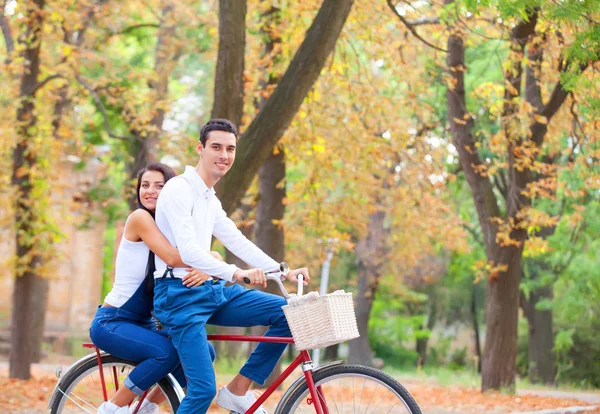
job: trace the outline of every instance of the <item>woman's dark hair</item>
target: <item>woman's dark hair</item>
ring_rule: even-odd
[[[169,180],[177,175],[173,169],[167,165],[160,163],[152,163],[137,172],[137,185],[136,190],[138,205],[138,207],[145,210],[151,214],[154,219],[154,212],[148,209],[142,204],[140,196],[140,191],[142,180],[144,174],[149,171],[153,171],[160,172],[163,176],[165,184]]]
[[[160,172],[163,176],[165,183],[176,176],[176,172],[170,166],[160,163],[151,163],[137,173],[137,187],[136,189],[139,208],[143,209],[149,213],[154,218],[155,216],[154,211],[149,210],[142,204],[140,196],[140,190],[143,176],[146,172],[151,171]],[[155,254],[151,250],[149,253],[145,277],[144,284],[144,291],[149,297],[153,297],[154,293],[154,273],[156,269],[155,266]]]
[[[237,140],[238,134],[237,130],[234,124],[230,121],[226,119],[211,119],[201,128],[200,135],[200,141],[203,147],[206,146],[208,136],[211,131],[221,131],[233,133]]]

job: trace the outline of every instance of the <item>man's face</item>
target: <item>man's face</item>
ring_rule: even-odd
[[[230,169],[233,164],[235,158],[236,144],[236,136],[232,133],[221,131],[211,131],[208,136],[205,146],[198,142],[197,151],[200,156],[200,163],[205,171],[217,180],[226,174]]]

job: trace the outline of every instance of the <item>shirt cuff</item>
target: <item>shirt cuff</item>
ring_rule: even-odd
[[[222,273],[219,277],[220,278],[227,281],[232,283],[234,282],[233,277],[234,273],[238,270],[238,267],[234,265],[230,264],[227,265],[228,269]]]

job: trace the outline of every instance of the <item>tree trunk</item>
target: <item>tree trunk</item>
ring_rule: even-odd
[[[541,286],[532,291],[528,301],[522,293],[521,296],[521,306],[528,322],[528,375],[530,383],[543,383],[549,385],[553,385],[555,380],[555,356],[553,351],[554,343],[552,310],[542,310],[536,309],[536,305],[543,299],[551,300],[553,297],[553,290],[551,286]]]
[[[437,310],[438,310],[436,298],[434,292],[429,297],[429,308],[427,322],[426,327],[429,332],[431,332],[435,326],[437,318]],[[416,343],[416,351],[419,356],[418,366],[425,366],[427,359],[427,347],[429,338],[429,334],[427,337],[421,337],[417,338]],[[432,292],[434,291],[432,288]]]
[[[32,331],[32,362],[39,363],[43,356],[43,345],[45,326],[45,318],[47,306],[47,301],[49,289],[49,282],[47,279],[40,277],[36,277],[34,284],[34,288],[31,294],[31,298],[33,313],[31,316],[30,328]]]
[[[287,129],[307,94],[314,84],[335,44],[352,6],[354,0],[324,0],[318,13],[307,32],[304,40],[275,90],[265,104],[263,108],[253,120],[239,141],[237,152],[237,159],[232,169],[221,181],[223,181],[219,194],[224,210],[229,213],[233,211],[245,193],[265,159],[271,154],[272,149]]]
[[[471,312],[474,334],[475,350],[477,361],[477,372],[481,375],[482,365],[482,356],[480,340],[479,324],[477,314],[476,290],[476,286],[473,284],[471,291]]]
[[[514,391],[516,370],[518,313],[519,305],[519,290],[521,275],[522,243],[520,247],[512,246],[500,249],[501,255],[494,263],[506,263],[507,270],[489,278],[486,293],[486,337],[482,367],[482,390],[495,389],[506,389]]]
[[[219,43],[214,86],[214,100],[211,118],[224,118],[230,120],[239,130],[243,114],[244,94],[244,73],[246,18],[247,0],[219,0]]]
[[[11,182],[17,192],[15,199],[16,245],[17,265],[15,269],[16,277],[13,296],[11,330],[11,345],[9,361],[11,378],[27,379],[31,377],[30,367],[35,349],[39,346],[35,341],[39,339],[39,324],[43,328],[45,311],[39,309],[36,315],[36,307],[41,305],[33,301],[33,297],[38,295],[43,285],[35,271],[44,263],[41,255],[36,252],[38,246],[30,241],[33,231],[32,224],[37,220],[32,192],[33,188],[31,170],[37,162],[34,146],[37,122],[35,107],[35,94],[39,87],[38,78],[40,71],[40,50],[45,1],[39,0],[25,4],[23,24],[27,25],[26,32],[20,41],[24,44],[22,54],[25,64],[20,86],[20,103],[16,113],[18,141],[13,153],[13,172]]]
[[[373,353],[369,342],[368,325],[370,314],[375,297],[382,268],[387,253],[386,240],[388,233],[384,226],[385,212],[380,210],[370,214],[367,233],[366,237],[358,241],[355,251],[357,258],[358,279],[357,292],[355,303],[355,310],[360,337],[349,342],[349,351],[348,362],[372,366]]]
[[[280,223],[284,216],[285,210],[284,200],[286,193],[284,180],[286,176],[285,152],[281,149],[272,153],[259,170],[259,197],[258,201],[254,241],[258,247],[275,260],[279,262],[283,261],[285,257],[284,231]],[[266,382],[265,387],[270,386],[277,378],[281,372],[281,366],[279,362]],[[279,289],[273,284],[268,284],[266,292],[280,295]],[[261,335],[265,333],[266,327],[255,327],[251,329],[253,335]]]
[[[334,361],[338,360],[339,346],[339,344],[335,344],[326,348],[325,349],[324,359],[327,361]]]

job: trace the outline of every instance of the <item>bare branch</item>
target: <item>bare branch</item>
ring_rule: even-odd
[[[59,78],[65,79],[65,77],[61,74],[55,74],[45,78],[45,79],[37,84],[33,89],[31,93],[33,94],[43,87],[49,82],[52,80]]]
[[[447,50],[438,47],[432,44],[420,36],[417,32],[414,26],[403,17],[405,16],[400,15],[396,8],[392,2],[392,0],[386,0],[389,7],[393,12],[400,20],[413,35],[422,42],[428,46],[436,50],[446,53]]]
[[[135,138],[131,136],[120,136],[115,134],[111,131],[105,107],[97,93],[80,75],[76,75],[77,81],[91,94],[93,99],[101,113],[103,117],[105,129],[108,135],[113,138],[123,140],[130,140]]]
[[[485,248],[486,247],[484,242],[481,238],[481,234],[477,232],[474,228],[464,223],[461,226],[470,233],[475,241],[480,245]]]
[[[435,24],[439,24],[441,23],[439,18],[431,17],[425,17],[418,19],[409,21],[409,24],[414,27],[415,26],[430,25]]]
[[[560,108],[563,103],[568,95],[568,91],[564,89],[561,81],[559,80],[556,84],[549,100],[539,112],[539,114],[545,116],[548,120],[552,118]],[[579,70],[582,72],[588,68],[592,62],[584,63],[579,65]],[[561,72],[563,73],[567,71],[571,66],[570,62],[568,62],[563,65]]]

